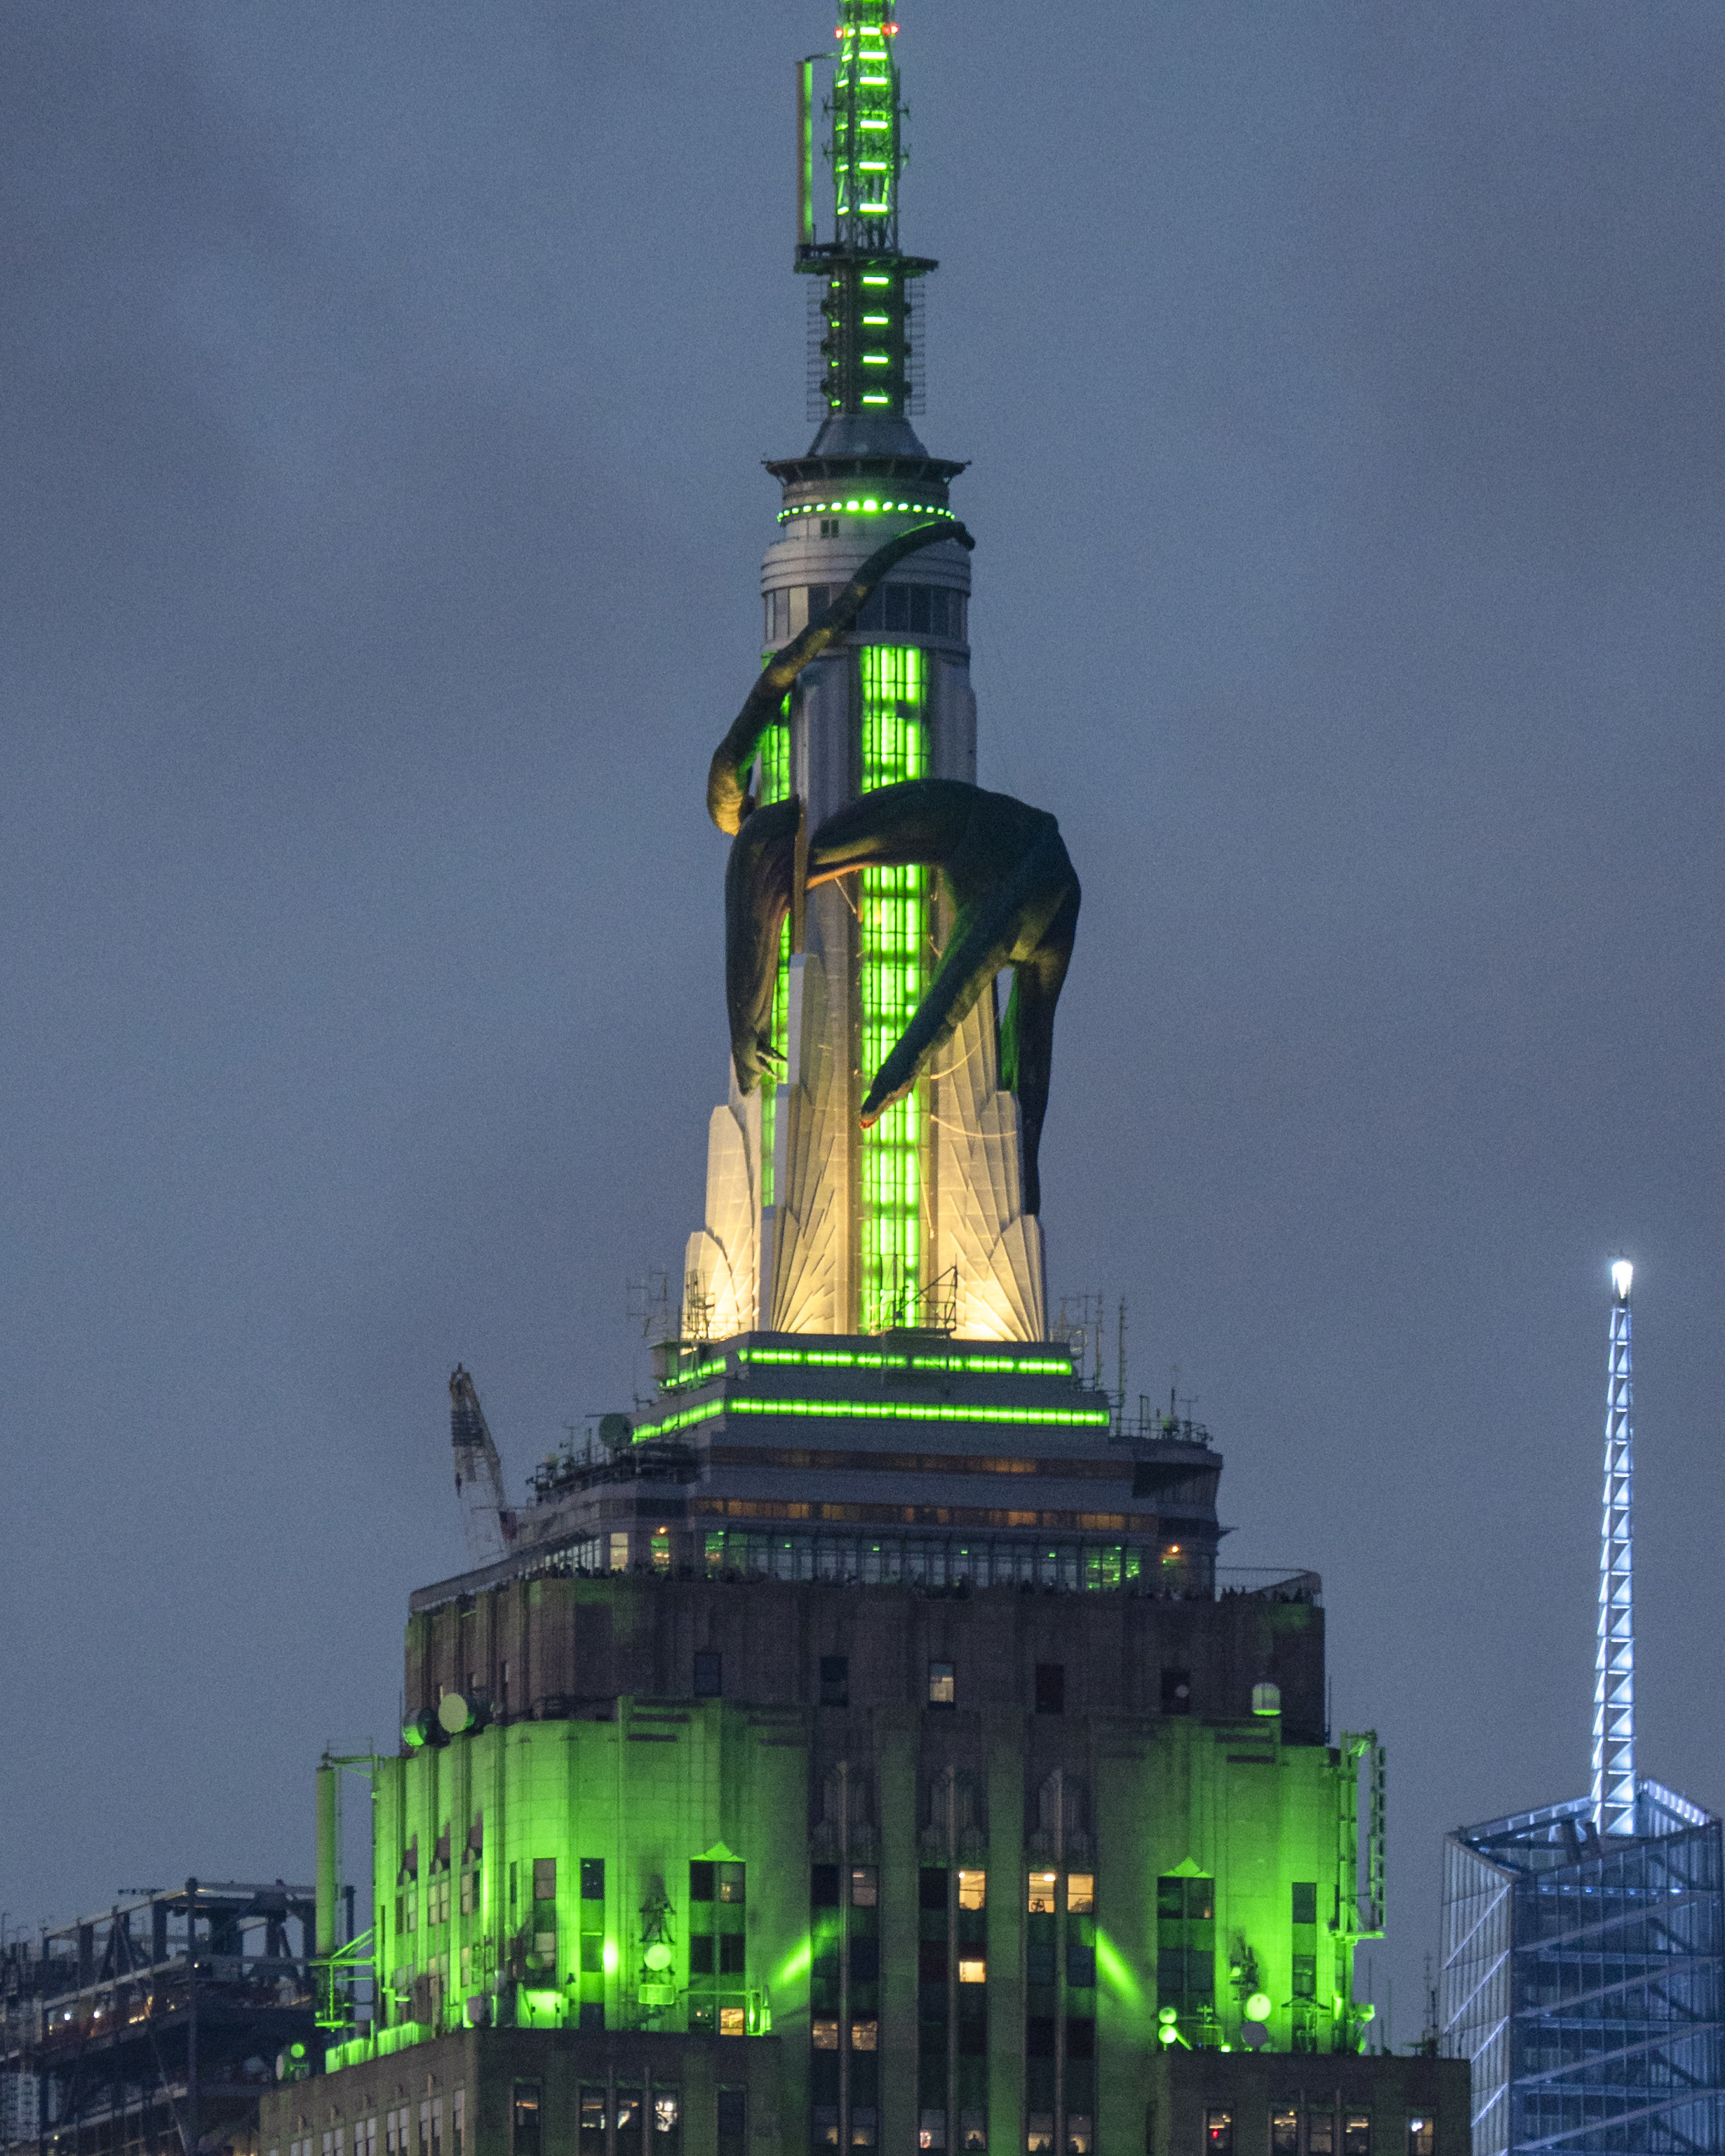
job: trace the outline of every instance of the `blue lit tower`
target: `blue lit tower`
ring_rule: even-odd
[[[1632,1430],[1631,1264],[1620,1260],[1613,1265],[1604,1476],[1601,1565],[1593,1738],[1592,1799],[1594,1823],[1602,1835],[1627,1835],[1635,1833],[1634,1659],[1632,1553]]]
[[[691,1238],[685,1264],[686,1331],[720,1339],[752,1331],[843,1336],[929,1325],[966,1339],[1034,1342],[1046,1332],[1044,1251],[1034,1204],[1024,1205],[1019,1104],[1002,1086],[993,998],[977,1007],[937,1066],[866,1128],[859,1126],[861,1094],[927,990],[946,926],[933,870],[914,865],[865,869],[854,885],[811,891],[801,949],[786,921],[772,1023],[779,1082],[732,1092],[711,1118],[705,1224]],[[831,218],[816,220],[814,62],[801,67],[797,271],[811,280],[812,403],[821,424],[806,454],[768,465],[782,490],[778,531],[762,562],[763,657],[790,644],[885,541],[932,520],[950,519],[949,485],[964,465],[929,454],[911,423],[919,374],[914,294],[935,263],[899,249],[901,99],[891,0],[843,0],[825,106]],[[924,547],[893,569],[845,638],[802,673],[762,744],[749,790],[762,806],[798,797],[812,829],[874,788],[919,778],[975,782],[976,721],[968,642],[969,556],[956,538]]]
[[[1633,1724],[1630,1265],[1613,1265],[1601,1568],[1590,1794],[1459,1830],[1446,1838],[1445,1853],[1443,2009],[1445,2051],[1471,2064],[1474,2155],[1650,2156],[1725,2150],[1725,1865],[1720,1820],[1673,1791],[1635,1776]]]

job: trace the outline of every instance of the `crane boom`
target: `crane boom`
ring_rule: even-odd
[[[462,1505],[464,1527],[469,1555],[476,1564],[502,1558],[516,1535],[516,1513],[505,1504],[501,1462],[470,1374],[459,1363],[449,1380],[451,1436],[454,1450],[455,1485]]]

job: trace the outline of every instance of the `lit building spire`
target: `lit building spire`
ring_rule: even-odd
[[[908,408],[912,358],[908,283],[937,267],[933,261],[899,252],[898,218],[902,116],[893,0],[841,0],[828,114],[831,125],[826,149],[833,182],[832,238],[817,239],[814,208],[813,64],[803,62],[800,73],[798,271],[824,276],[821,398],[826,419],[902,420]]]
[[[1630,1296],[1633,1268],[1626,1260],[1613,1264],[1603,1506],[1601,1568],[1593,1741],[1592,1808],[1596,1825],[1601,1835],[1632,1835],[1635,1830],[1632,1558],[1632,1368]]]

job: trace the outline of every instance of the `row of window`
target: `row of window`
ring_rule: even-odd
[[[1202,1586],[1208,1560],[1144,1545],[1018,1541],[834,1534],[782,1534],[755,1529],[710,1529],[705,1533],[704,1566],[710,1576],[726,1571],[792,1581],[825,1580],[848,1584],[1006,1585],[1047,1587],[1074,1591]],[[603,1569],[597,1558],[588,1569]]]
[[[1371,2114],[1319,2105],[1307,2107],[1291,2102],[1278,2105],[1271,2114],[1268,2156],[1373,2156],[1373,2119]],[[1209,2156],[1236,2156],[1235,2121],[1231,2110],[1211,2107],[1205,2113],[1205,2141]],[[1435,2156],[1436,2119],[1430,2114],[1418,2113],[1406,2117],[1404,2141],[1405,2156]]]
[[[891,581],[877,588],[863,607],[852,633],[861,635],[898,633],[924,635],[963,644],[968,636],[968,598],[966,593],[945,586]],[[800,633],[844,588],[840,585],[817,585],[778,589],[763,594],[764,641],[778,645]]]
[[[418,2137],[414,2138],[414,2111],[408,2104],[388,2110],[384,2116],[382,2143],[386,2156],[444,2156],[444,2100],[440,2095],[422,2101],[418,2107]],[[321,2139],[310,2134],[289,2142],[288,2156],[347,2156],[349,2128],[338,2123],[321,2133]],[[450,2138],[449,2156],[467,2156],[465,2088],[454,2091],[449,2107]],[[351,2130],[352,2156],[378,2156],[380,2138],[376,2115],[354,2121]],[[280,2156],[280,2149],[271,2149],[269,2156]]]

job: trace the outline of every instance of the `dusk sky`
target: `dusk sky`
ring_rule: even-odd
[[[32,1928],[183,1877],[311,1876],[317,1755],[394,1744],[407,1593],[462,1566],[444,1380],[472,1368],[515,1489],[564,1432],[646,1385],[627,1281],[680,1258],[701,1209],[707,1111],[725,1091],[719,839],[702,806],[706,762],[758,663],[757,566],[778,499],[759,460],[804,448],[804,286],[793,274],[792,62],[831,36],[814,0],[735,7],[11,0],[0,18],[3,1238],[0,1908]],[[1368,1952],[1401,2042],[1418,2035],[1446,1827],[1581,1793],[1588,1778],[1609,1257],[1635,1260],[1640,1771],[1724,1807],[1721,892],[1725,8],[1651,0],[1111,5],[902,0],[910,145],[903,241],[942,263],[927,293],[927,445],[973,462],[952,498],[977,538],[971,624],[983,781],[1055,812],[1086,892],[1041,1159],[1052,1291],[1127,1297],[1130,1392],[1191,1396],[1224,1453],[1224,1561],[1323,1573],[1337,1728],[1378,1728],[1389,1748],[1391,1938]]]

